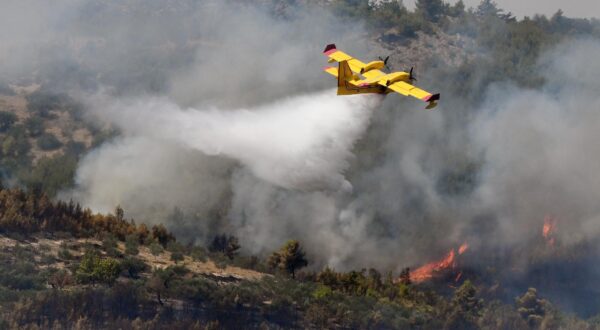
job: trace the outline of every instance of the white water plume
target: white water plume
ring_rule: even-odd
[[[86,204],[95,207],[102,205],[101,209],[127,201],[126,196],[155,186],[164,187],[179,182],[173,178],[181,174],[172,164],[173,156],[162,157],[168,153],[162,148],[175,149],[179,153],[200,153],[210,156],[220,156],[235,160],[249,169],[255,176],[279,187],[301,190],[350,190],[352,185],[344,179],[344,172],[349,166],[348,160],[352,157],[351,148],[367,127],[372,111],[381,100],[380,96],[337,97],[332,89],[321,93],[293,97],[255,108],[231,110],[182,108],[165,98],[146,98],[115,102],[94,100],[98,115],[118,126],[123,133],[123,137],[112,143],[106,144],[86,157],[82,162],[76,180],[80,191],[86,191],[84,195],[97,200],[87,200]],[[140,143],[148,145],[147,156],[134,151],[140,149]],[[134,155],[142,158],[132,162],[126,161]],[[159,167],[161,175],[146,175],[145,170],[156,174]],[[117,166],[97,165],[106,162]],[[124,180],[131,183],[127,185],[118,184]],[[115,200],[115,196],[121,196],[124,200]],[[119,193],[119,187],[123,187],[124,191]]]

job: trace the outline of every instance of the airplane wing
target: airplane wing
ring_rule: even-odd
[[[405,96],[411,96],[421,100],[425,102],[429,102],[429,106],[426,108],[431,109],[437,105],[436,101],[440,100],[440,94],[432,94],[426,91],[407,83],[403,81],[398,81],[386,87],[393,91],[401,94]],[[385,86],[385,81],[382,80],[378,83]]]

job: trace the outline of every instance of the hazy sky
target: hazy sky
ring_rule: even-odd
[[[596,0],[509,0],[494,0],[503,10],[511,12],[518,17],[529,16],[539,13],[549,16],[553,14],[560,8],[564,11],[566,16],[573,17],[593,17],[600,18],[600,1]],[[477,6],[481,0],[463,0],[467,6]],[[403,0],[407,6],[413,6],[415,0]],[[455,3],[455,0],[449,0],[450,3]]]

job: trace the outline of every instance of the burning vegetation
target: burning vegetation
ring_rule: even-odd
[[[557,227],[557,220],[553,217],[548,215],[544,217],[544,223],[542,229],[542,235],[543,237],[546,241],[549,246],[554,246],[556,240],[555,235],[555,234]]]
[[[456,249],[452,248],[446,255],[445,257],[440,260],[428,263],[418,268],[410,273],[410,281],[414,283],[421,283],[448,271],[455,271],[458,266],[458,262],[457,257],[465,253],[469,249],[469,245],[465,242]],[[455,278],[455,282],[459,281],[462,276],[462,272],[459,271]]]

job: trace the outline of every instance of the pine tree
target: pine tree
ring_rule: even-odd
[[[431,22],[438,22],[444,13],[446,8],[446,7],[442,0],[417,0],[415,4],[416,6],[416,11],[422,15],[425,19]]]
[[[308,265],[308,262],[305,257],[305,254],[297,240],[289,240],[278,252],[274,252],[269,258],[268,263],[271,268],[278,268],[286,272],[292,276],[292,278],[295,278],[295,272],[299,269]]]
[[[156,257],[162,253],[163,252],[163,248],[160,244],[156,242],[152,242],[149,247],[151,254]]]
[[[522,296],[517,298],[516,301],[517,309],[522,318],[528,323],[530,327],[535,328],[539,327],[546,313],[546,309],[547,301],[538,298],[537,294],[537,290],[534,288],[529,288],[526,293]]]

